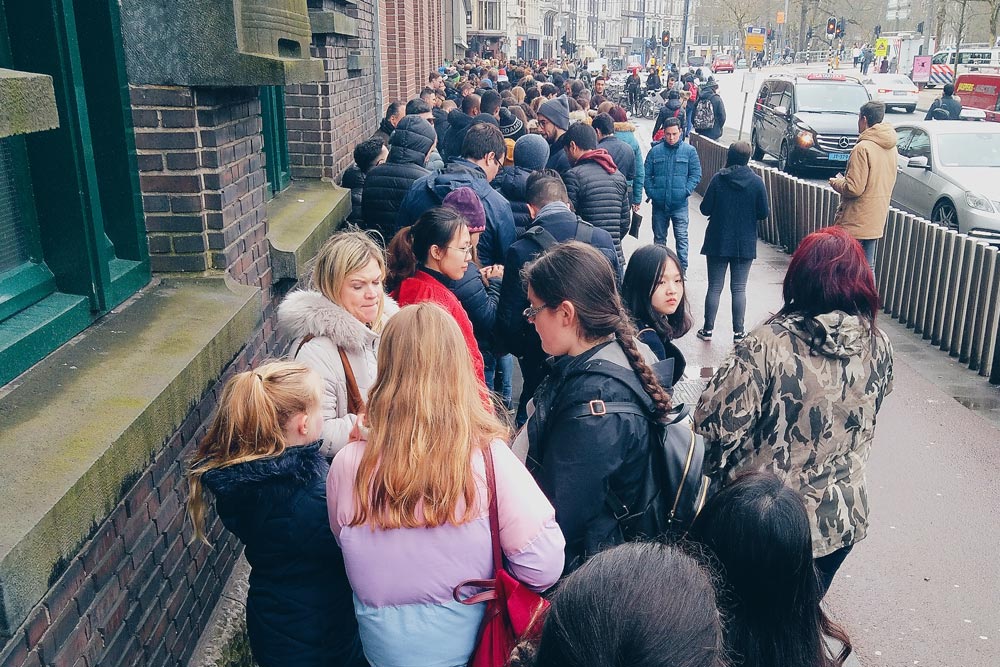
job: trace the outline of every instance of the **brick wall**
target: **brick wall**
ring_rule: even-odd
[[[187,663],[242,546],[222,525],[210,508],[205,527],[213,548],[191,541],[191,529],[183,514],[187,492],[182,469],[202,434],[226,378],[278,352],[260,330],[215,385],[206,393],[139,478],[125,491],[124,497],[62,573],[0,653],[0,667],[90,667],[177,666]]]
[[[379,6],[385,8],[381,15],[384,38],[382,43],[383,55],[383,93],[386,103],[392,100],[406,101],[416,96],[425,84],[428,75],[442,63],[444,55],[443,38],[443,0],[382,0]]]
[[[360,70],[347,70],[348,51],[358,50],[366,54],[374,54],[375,27],[373,4],[361,3],[355,6],[329,3],[330,8],[356,18],[358,27],[358,37],[331,34],[313,35],[312,56],[324,60],[325,81],[315,83],[286,86],[285,107],[289,146],[290,171],[293,178],[322,178],[336,180],[353,161],[352,153],[355,144],[368,137],[377,129],[382,113],[377,104],[377,92],[374,84],[377,61]]]
[[[265,232],[263,149],[258,88],[203,88],[138,86],[131,89],[138,160],[152,270],[156,272],[199,271],[228,268],[235,277],[248,276],[246,282],[255,285],[250,248],[262,243]]]

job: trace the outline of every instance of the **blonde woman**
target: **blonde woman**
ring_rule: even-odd
[[[278,329],[291,343],[289,356],[317,372],[322,379],[323,441],[321,452],[330,459],[346,445],[361,413],[369,390],[374,382],[379,342],[385,322],[399,308],[385,293],[383,286],[386,270],[382,248],[363,232],[349,231],[333,235],[317,255],[310,289],[291,292],[278,307]]]
[[[260,667],[360,667],[364,665],[352,605],[352,597],[340,550],[328,529],[324,483],[329,466],[318,450],[323,417],[320,408],[320,377],[301,364],[275,361],[236,375],[225,384],[217,411],[204,439],[200,442],[189,473],[188,511],[197,538],[209,543],[204,533],[205,500],[202,487],[210,489],[222,524],[244,544],[251,571],[246,607],[247,630],[253,656]]]
[[[426,302],[402,308],[388,323],[383,338],[376,384],[372,387],[366,420],[369,428],[368,441],[351,443],[334,459],[326,485],[330,526],[343,550],[365,654],[374,667],[400,667],[408,665],[466,666],[476,643],[486,604],[466,606],[453,600],[453,587],[466,580],[493,578],[493,571],[484,452],[488,447],[494,464],[500,531],[499,540],[511,573],[526,585],[540,592],[555,583],[562,571],[564,542],[551,505],[505,443],[507,432],[481,399],[480,386],[469,355],[456,353],[465,343],[455,319],[437,304]]]

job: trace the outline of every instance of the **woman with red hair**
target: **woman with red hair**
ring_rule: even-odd
[[[706,472],[717,482],[727,483],[744,470],[771,470],[803,495],[810,518],[814,559],[824,592],[853,546],[867,535],[868,511],[865,470],[879,410],[886,395],[892,391],[892,348],[886,335],[875,326],[879,297],[861,245],[840,227],[829,227],[806,236],[792,257],[783,285],[784,307],[767,322],[750,332],[716,373],[700,399],[694,418],[697,431],[706,438]]]

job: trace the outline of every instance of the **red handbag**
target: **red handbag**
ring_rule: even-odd
[[[462,604],[471,605],[487,602],[487,607],[480,629],[476,647],[468,663],[469,667],[502,667],[507,664],[512,651],[519,640],[531,632],[538,632],[541,625],[540,621],[549,607],[549,602],[520,582],[505,569],[499,535],[499,524],[494,467],[491,450],[488,446],[483,451],[489,497],[489,516],[494,566],[494,579],[464,581],[453,590],[453,598]],[[466,587],[482,588],[486,590],[464,599],[460,598],[460,590]]]

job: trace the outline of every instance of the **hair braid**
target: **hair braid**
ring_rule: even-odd
[[[615,328],[615,338],[625,353],[632,369],[636,372],[646,392],[655,403],[658,416],[663,416],[670,411],[672,404],[670,395],[657,379],[652,369],[643,358],[635,344],[636,332],[626,313],[622,311],[619,325]]]

